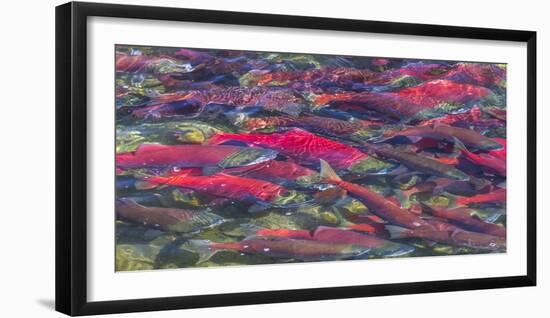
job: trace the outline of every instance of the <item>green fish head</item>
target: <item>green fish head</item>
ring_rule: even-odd
[[[289,190],[278,196],[271,202],[272,204],[277,205],[284,206],[284,205],[301,203],[306,202],[309,198],[307,195],[301,192],[293,190]]]
[[[296,179],[296,183],[301,186],[307,187],[308,186],[319,183],[321,179],[320,178],[320,174],[316,173],[308,176],[303,176]]]
[[[389,163],[385,161],[380,160],[371,156],[356,163],[348,168],[350,172],[359,174],[364,173],[384,173],[388,171],[393,170],[396,166],[395,164]]]
[[[228,156],[222,160],[218,165],[222,168],[229,168],[245,166],[253,165],[267,161],[272,160],[277,156],[277,152],[273,150],[268,149],[252,148],[244,148]]]

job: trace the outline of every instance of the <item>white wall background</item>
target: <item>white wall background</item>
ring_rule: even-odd
[[[28,1],[8,1],[1,10],[0,87],[0,218],[1,222],[0,243],[0,317],[59,317],[64,316],[53,311],[54,285],[54,7],[63,1]],[[548,191],[549,167],[546,163],[550,158],[545,136],[550,136],[550,109],[546,106],[550,98],[548,90],[550,65],[545,57],[550,56],[550,25],[547,20],[548,12],[544,1],[493,1],[463,0],[450,2],[417,0],[387,1],[366,1],[340,0],[336,1],[286,0],[265,1],[223,0],[196,0],[110,1],[122,3],[258,12],[409,22],[536,30],[538,34],[538,150],[538,198],[539,287],[523,288],[339,300],[280,304],[120,315],[116,317],[234,317],[245,318],[293,316],[333,317],[343,315],[405,317],[489,317],[529,316],[542,317],[550,314],[547,296],[550,292],[550,278],[546,269],[549,255],[550,233],[544,232],[550,219],[545,210]]]

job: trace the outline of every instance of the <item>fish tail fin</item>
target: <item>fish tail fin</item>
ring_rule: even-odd
[[[196,264],[200,264],[207,261],[220,250],[211,247],[211,241],[207,240],[187,240],[182,246],[183,249],[194,253],[197,253],[199,257]]]
[[[124,197],[116,199],[115,206],[118,207],[141,207],[141,205],[139,204],[134,200],[130,198],[127,198]]]
[[[329,163],[322,159],[320,159],[320,166],[321,168],[320,173],[321,181],[329,183],[337,183],[342,181],[341,178],[340,178],[329,164]]]
[[[467,181],[469,182],[474,186],[476,190],[482,190],[491,185],[491,182],[484,179],[473,177],[469,177],[471,178]]]
[[[259,235],[262,235],[261,231],[266,229],[262,227],[254,224],[246,223],[248,224],[241,224],[239,227],[244,237],[249,238],[255,237]]]
[[[148,190],[157,188],[160,184],[156,182],[152,182],[148,180],[148,179],[152,177],[154,175],[152,175],[137,171],[137,172],[134,173],[136,180],[134,183],[134,187],[138,190]]]
[[[141,181],[137,181],[134,183],[134,187],[138,190],[148,190],[157,188],[160,185],[157,183],[150,182],[142,180]]]
[[[274,207],[273,205],[263,201],[257,201],[257,202],[253,204],[248,208],[248,212],[252,214],[263,213],[268,211],[269,209]]]
[[[430,215],[434,215],[435,210],[436,209],[426,203],[421,201],[417,202],[419,203],[422,209],[422,212],[426,213]]]
[[[458,138],[454,137],[453,136],[454,143],[454,147],[457,151],[461,153],[468,154],[470,153],[468,149],[466,147]]]
[[[394,189],[393,191],[395,195],[395,196],[400,203],[401,207],[406,209],[410,208],[413,202],[411,202],[411,197],[414,192],[410,190],[406,190]]]
[[[299,117],[299,116],[302,112],[304,110],[304,106],[300,104],[294,104],[290,103],[292,104],[287,104],[279,110],[282,111],[284,113],[293,117]]]
[[[388,233],[389,233],[390,239],[408,238],[410,235],[411,230],[399,226],[391,225],[386,225],[385,228]]]

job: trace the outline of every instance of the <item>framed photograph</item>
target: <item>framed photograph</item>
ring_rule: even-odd
[[[526,31],[155,7],[72,2],[56,7],[56,309],[68,316],[451,291],[536,285],[536,134],[536,32]]]

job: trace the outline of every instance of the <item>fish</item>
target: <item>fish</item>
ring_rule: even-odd
[[[144,177],[144,181],[156,184],[163,184],[190,189],[225,198],[238,200],[251,203],[263,202],[270,203],[275,203],[279,199],[289,193],[289,190],[280,185],[261,180],[247,178],[219,173],[207,176],[201,175],[188,175],[185,170],[179,173],[168,176],[154,176]]]
[[[168,56],[156,56],[136,55],[132,55],[117,53],[115,65],[117,72],[132,72],[134,73],[146,71],[163,74],[173,72],[191,72],[193,69],[190,64],[181,63],[177,60]]]
[[[504,86],[506,82],[506,71],[502,68],[496,65],[488,63],[456,63],[443,78],[464,83],[468,83],[487,87],[492,86]]]
[[[495,149],[487,151],[487,155],[498,158],[505,162],[506,162],[507,148],[507,144],[506,139],[498,138],[492,138],[495,142],[499,143],[502,147],[499,149]]]
[[[202,104],[195,100],[179,100],[170,102],[136,106],[122,106],[117,109],[117,120],[126,120],[130,117],[145,120],[150,119],[159,120],[163,118],[181,117],[184,118],[186,117],[191,118],[196,117],[198,113],[200,113],[202,109]]]
[[[193,100],[198,102],[202,105],[206,105],[211,103],[227,105],[240,108],[255,107],[259,107],[268,111],[276,111],[288,114],[297,117],[300,113],[308,108],[308,101],[305,100],[302,95],[291,89],[282,88],[280,89],[270,89],[262,87],[245,88],[239,87],[228,87],[226,88],[215,88],[207,90],[188,90],[166,94],[153,99],[150,103],[157,104],[187,100]]]
[[[483,167],[487,170],[491,171],[501,176],[506,176],[507,167],[506,165],[506,161],[501,159],[484,153],[476,154],[469,151],[461,141],[455,138],[455,147],[470,161],[475,164]]]
[[[349,88],[355,83],[384,85],[390,83],[392,78],[381,73],[373,72],[368,70],[345,67],[325,67],[321,68],[313,69],[303,71],[297,70],[279,70],[275,71],[261,70],[252,70],[242,76],[239,80],[242,86],[250,87],[259,86],[291,86],[295,88],[309,89],[322,87],[327,84],[338,87]],[[298,83],[303,85],[296,85]]]
[[[412,76],[424,81],[434,80],[443,78],[447,73],[451,70],[452,66],[445,64],[434,63],[416,62],[412,62],[414,63],[409,63],[397,69],[388,71],[391,75],[393,77],[405,74],[406,75]]]
[[[379,238],[374,235],[364,234],[356,232],[347,228],[337,228],[324,226],[320,226],[311,231],[305,230],[279,229],[270,229],[253,226],[244,225],[243,228],[249,228],[245,231],[251,237],[257,236],[262,237],[287,238],[294,239],[312,240],[322,242],[336,244],[350,244],[370,248],[369,255],[384,256],[389,257],[402,256],[410,253],[415,250],[413,247],[403,244],[393,242]]]
[[[249,178],[258,179],[280,184],[293,184],[305,186],[314,184],[319,181],[319,176],[318,172],[290,161],[271,160],[250,166],[239,167],[224,169],[222,172],[226,174],[235,175]]]
[[[436,80],[423,83],[417,86],[404,88],[394,92],[348,92],[332,94],[324,94],[318,95],[313,98],[314,105],[320,106],[329,104],[331,102],[349,102],[360,103],[366,108],[400,119],[405,119],[410,120],[417,119],[421,119],[425,114],[438,107],[447,107],[453,104],[457,104],[461,105],[477,101],[494,96],[494,94],[491,90],[484,87],[467,84],[463,84],[445,80]]]
[[[279,258],[294,259],[302,261],[312,261],[342,259],[353,257],[357,257],[367,253],[370,249],[362,246],[349,244],[333,243],[328,243],[311,240],[291,239],[278,239],[272,240],[257,238],[251,238],[236,242],[214,242],[207,240],[188,240],[182,248],[198,253],[199,257],[197,264],[203,263],[207,261],[215,254],[219,251],[226,250],[231,250],[253,255],[261,255],[273,258]]]
[[[384,134],[384,138],[377,139],[379,141],[383,141],[396,136],[403,136],[411,138],[416,137],[429,138],[443,141],[454,142],[455,138],[459,140],[464,144],[470,147],[476,148],[484,151],[502,149],[504,145],[488,137],[482,135],[473,130],[442,124],[435,124],[432,126],[425,126],[403,127],[402,129],[392,130],[387,130]]]
[[[483,112],[480,107],[476,105],[464,112],[447,114],[441,117],[438,117],[425,120],[418,123],[417,126],[432,126],[435,124],[442,124],[451,125],[457,122],[465,121],[470,122],[475,122],[483,120]]]
[[[303,129],[315,133],[336,136],[348,135],[357,133],[362,130],[366,132],[378,123],[370,121],[357,119],[344,120],[328,117],[317,116],[309,114],[305,114],[299,117],[284,116],[254,117],[241,120],[240,124],[245,130],[252,131],[273,127],[294,127]]]
[[[347,182],[342,180],[325,160],[321,159],[320,161],[321,171],[321,181],[338,186],[346,190],[350,194],[362,202],[375,214],[391,223],[412,229],[417,228],[433,228],[430,224],[407,210],[400,207],[383,196],[365,187],[353,183]]]
[[[387,170],[393,168],[393,165],[384,162],[370,156],[348,145],[322,137],[301,129],[295,128],[281,133],[261,134],[242,134],[220,133],[215,134],[208,140],[208,144],[221,144],[230,141],[239,141],[253,147],[259,147],[271,149],[278,152],[280,154],[288,157],[300,164],[311,165],[317,165],[319,157],[339,169],[345,169],[355,172],[370,172]]]
[[[476,211],[471,209],[462,207],[449,209],[429,206],[425,204],[421,203],[425,209],[423,210],[433,215],[450,221],[458,223],[462,226],[474,231],[500,237],[506,237],[506,229],[502,226],[484,221],[476,216]]]
[[[495,203],[499,203],[506,202],[506,189],[501,188],[497,188],[497,189],[493,191],[488,193],[478,194],[473,196],[467,197],[462,197],[456,198],[455,203],[458,206],[463,206],[472,204]]]
[[[277,155],[276,150],[230,146],[204,145],[171,145],[153,144],[143,143],[135,151],[131,152],[120,153],[116,155],[116,167],[121,169],[144,168],[191,167],[199,167],[208,168],[212,171],[236,167],[253,165],[274,159]]]
[[[441,160],[434,159],[414,153],[396,150],[390,146],[385,147],[364,143],[369,149],[372,149],[375,153],[384,157],[393,159],[398,161],[412,170],[430,174],[431,175],[448,178],[455,180],[472,182],[477,188],[482,188],[488,185],[485,181],[471,176],[451,165],[441,162]]]
[[[506,252],[506,238],[464,230],[454,226],[446,226],[447,230],[438,230],[422,228],[420,229],[409,229],[392,225],[387,225],[386,228],[390,234],[390,239],[411,238],[420,238],[432,241],[451,245],[460,246],[496,252]]]
[[[487,107],[483,109],[483,112],[491,116],[492,117],[504,122],[506,122],[507,118],[507,111],[504,109],[503,109],[496,107]]]
[[[190,210],[174,208],[158,207],[150,207],[139,204],[133,200],[128,198],[120,198],[116,200],[116,212],[119,217],[125,220],[151,228],[158,229],[164,231],[180,233],[189,233],[198,232],[202,230],[220,225],[226,221],[224,218],[207,210]]]
[[[437,79],[446,80],[451,80],[456,82],[477,85],[486,87],[489,86],[501,86],[505,80],[505,71],[497,66],[487,63],[457,63],[453,65],[433,63],[415,62],[417,63],[410,63],[399,69],[390,71],[391,73],[404,74],[416,77],[424,81]]]

